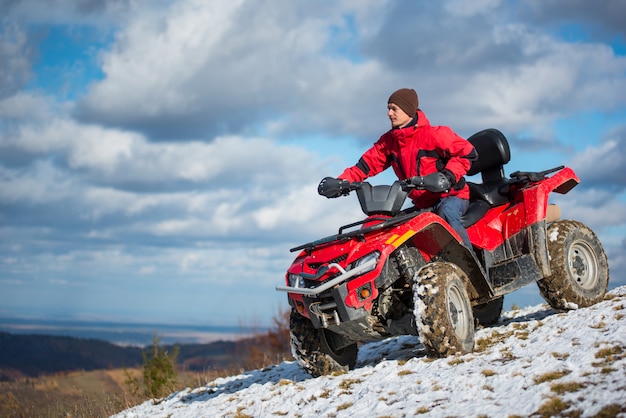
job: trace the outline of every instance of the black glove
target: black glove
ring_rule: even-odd
[[[334,177],[326,177],[319,182],[318,191],[319,194],[328,198],[336,198],[350,193],[350,184],[347,180],[332,178]]]
[[[424,189],[435,193],[439,192],[443,192],[449,190],[451,186],[451,182],[446,175],[440,172],[436,172],[425,176],[416,176],[409,179],[410,184],[415,185],[419,189]]]
[[[457,183],[455,174],[453,174],[450,170],[446,169],[443,169],[442,172],[447,179],[449,180],[450,184],[449,188],[450,188],[454,187]]]

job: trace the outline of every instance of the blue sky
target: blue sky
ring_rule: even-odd
[[[45,12],[36,0],[0,1],[0,311],[0,315],[233,325],[253,322],[266,326],[279,309],[286,309],[286,297],[275,291],[292,259],[291,247],[334,232],[338,226],[362,217],[355,197],[327,201],[316,194],[318,180],[351,165],[388,127],[385,104],[390,93],[401,86],[417,89],[421,107],[433,124],[450,126],[463,137],[490,126],[503,130],[512,145],[512,160],[505,170],[541,170],[564,164],[574,168],[583,182],[568,195],[555,197],[565,217],[580,220],[597,232],[610,259],[611,287],[626,284],[622,271],[626,268],[626,46],[623,20],[626,4],[616,1],[549,0],[539,1],[373,1],[270,2],[181,0],[177,1],[51,1]],[[507,298],[507,304],[527,305],[542,301],[533,285]],[[394,179],[388,172],[372,180],[380,184]]]

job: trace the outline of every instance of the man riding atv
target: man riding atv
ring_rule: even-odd
[[[466,230],[461,223],[461,218],[468,208],[470,193],[464,177],[478,155],[472,144],[455,133],[448,127],[431,125],[425,115],[419,108],[419,100],[415,89],[401,88],[390,95],[388,102],[388,114],[391,124],[391,129],[382,135],[376,143],[363,154],[356,165],[348,168],[337,178],[327,177],[322,180],[318,188],[318,193],[331,199],[349,193],[349,183],[362,181],[383,171],[391,166],[400,181],[410,179],[413,184],[425,187],[413,190],[409,195],[415,206],[420,209],[432,207],[436,213],[449,223],[462,239],[464,245],[472,249]]]
[[[438,358],[474,350],[475,325],[494,325],[500,317],[504,296],[534,282],[541,294],[553,309],[562,310],[585,308],[603,300],[609,281],[608,261],[601,243],[593,231],[581,222],[560,218],[560,209],[548,201],[551,193],[566,194],[580,182],[572,168],[561,166],[538,172],[517,171],[506,177],[504,167],[512,158],[505,134],[493,128],[483,130],[464,140],[446,127],[432,127],[418,107],[417,93],[409,89],[401,89],[391,95],[388,106],[392,129],[386,133],[364,154],[356,165],[345,170],[338,178],[324,178],[318,188],[320,194],[332,198],[355,192],[366,218],[341,226],[335,234],[291,248],[297,255],[285,274],[284,284],[275,288],[287,294],[292,311],[290,317],[291,348],[295,358],[313,377],[348,370],[356,367],[359,344],[400,335],[418,335],[427,355]],[[390,185],[374,185],[362,180],[381,172],[391,165],[399,179]],[[411,197],[415,207],[402,209],[407,196]],[[466,176],[480,175],[481,181],[465,182]]]

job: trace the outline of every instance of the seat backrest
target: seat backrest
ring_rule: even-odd
[[[510,150],[508,142],[505,136],[499,130],[491,128],[478,132],[471,136],[468,140],[475,148],[478,154],[478,160],[473,162],[468,174],[469,176],[481,173],[483,184],[491,184],[498,183],[505,178],[504,170],[503,166],[510,161]]]

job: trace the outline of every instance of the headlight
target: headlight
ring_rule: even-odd
[[[348,271],[359,266],[365,264],[369,262],[374,261],[369,268],[361,273],[362,274],[366,273],[375,269],[378,264],[380,253],[377,251],[369,254],[361,258],[350,264]]]
[[[306,286],[305,281],[303,277],[295,274],[290,273],[288,276],[289,285],[292,287],[297,288],[305,288]]]

